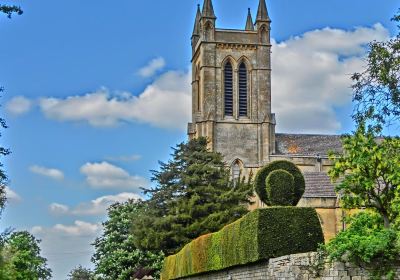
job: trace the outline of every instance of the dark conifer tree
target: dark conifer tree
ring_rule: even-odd
[[[238,219],[248,212],[247,208],[250,198],[253,193],[249,178],[246,182],[242,179],[235,183],[230,180],[230,170],[226,167],[221,154],[209,151],[207,147],[207,142],[205,138],[192,140],[188,143],[181,143],[174,149],[171,160],[167,163],[160,162],[160,171],[153,171],[153,180],[158,186],[145,192],[151,198],[146,202],[143,209],[135,219],[134,236],[136,246],[146,250],[162,250],[167,254],[175,253],[184,245],[198,236],[219,230],[224,226]]]

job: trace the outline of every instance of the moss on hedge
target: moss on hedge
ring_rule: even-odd
[[[206,272],[222,270],[230,267],[252,263],[267,259],[286,255],[313,251],[317,250],[319,244],[324,242],[322,230],[316,211],[311,208],[277,207],[255,210],[232,224],[228,225],[218,232],[202,236],[187,244],[180,252],[165,259],[161,280],[175,279]]]
[[[276,170],[284,170],[290,173],[294,178],[294,195],[293,206],[297,205],[305,191],[305,182],[304,177],[299,168],[293,163],[288,161],[283,160],[281,161],[276,161],[272,162],[259,170],[256,176],[254,184],[255,184],[255,189],[260,199],[266,204],[270,206],[275,205],[271,201],[268,196],[266,184],[266,179],[270,173]]]
[[[279,169],[273,171],[267,176],[266,181],[266,186],[267,192],[269,199],[270,205],[281,206],[292,206],[295,200],[294,191],[294,177],[288,172],[284,170]]]

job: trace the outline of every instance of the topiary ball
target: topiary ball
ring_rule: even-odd
[[[274,206],[292,206],[295,199],[294,192],[294,177],[288,172],[284,170],[281,169],[272,171],[267,177],[266,180],[266,189],[270,204]]]
[[[276,170],[284,170],[288,172],[293,176],[294,180],[294,197],[292,205],[295,206],[300,200],[305,190],[305,181],[303,175],[298,167],[293,163],[289,161],[282,160],[280,161],[276,161],[272,162],[259,170],[256,176],[254,184],[255,184],[255,190],[261,200],[266,204],[270,206],[275,205],[271,203],[271,202],[268,196],[266,185],[266,179],[270,173]]]

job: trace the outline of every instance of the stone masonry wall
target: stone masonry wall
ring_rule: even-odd
[[[267,262],[240,267],[233,268],[228,270],[191,277],[185,278],[185,280],[243,280],[247,279],[256,280],[341,280],[365,280],[369,279],[369,273],[366,271],[356,267],[339,263],[327,266],[323,270],[319,272],[319,276],[316,275],[314,265],[315,253],[308,253],[302,254],[293,255],[272,259]],[[396,279],[400,279],[400,268],[399,266],[397,273]]]

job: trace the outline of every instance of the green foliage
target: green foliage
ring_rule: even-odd
[[[366,131],[362,124],[354,135],[350,135],[344,136],[342,141],[344,150],[343,154],[331,154],[330,159],[334,161],[334,165],[329,174],[333,180],[342,179],[340,184],[336,187],[336,191],[341,194],[341,206],[347,209],[360,208],[368,208],[380,214],[383,220],[386,229],[397,220],[399,216],[399,208],[397,203],[393,203],[398,199],[400,192],[400,138],[394,137],[377,139],[372,131]]]
[[[47,260],[40,256],[40,249],[39,245],[40,241],[26,231],[21,232],[16,232],[11,234],[5,241],[4,246],[2,249],[3,263],[0,267],[0,279],[5,280],[34,280],[45,279],[43,280],[51,279],[51,271],[47,266]]]
[[[294,198],[290,204],[294,206],[298,203],[304,193],[305,189],[305,183],[304,178],[301,172],[297,166],[291,162],[287,161],[276,161],[271,163],[259,170],[256,176],[254,184],[255,184],[255,189],[258,195],[263,202],[268,205],[273,206],[275,205],[269,196],[267,191],[266,180],[270,173],[276,170],[283,170],[289,173],[293,176],[294,180]],[[289,191],[291,186],[288,186]],[[288,202],[290,201],[286,201],[285,206]],[[271,186],[267,188],[271,188]]]
[[[13,5],[13,6],[8,5],[4,5],[0,4],[0,13],[2,13],[6,14],[8,18],[11,18],[13,13],[15,13],[19,15],[22,15],[23,13],[22,9],[18,6]]]
[[[353,101],[355,104],[355,109],[353,115],[354,120],[358,123],[368,122],[373,129],[380,132],[384,126],[389,125],[394,121],[398,121],[400,117],[400,32],[399,35],[385,42],[379,42],[375,41],[371,43],[368,55],[366,60],[367,66],[364,72],[353,74],[352,79],[354,81],[353,88]],[[398,23],[400,23],[400,9],[399,12],[392,20]],[[398,26],[400,31],[400,25]]]
[[[372,270],[373,276],[377,279],[382,279],[383,276],[387,276],[389,280],[394,278],[392,265],[399,258],[399,232],[391,228],[384,228],[382,217],[375,213],[363,212],[348,219],[350,224],[349,228],[339,234],[329,243],[324,248],[330,261],[350,262],[355,264]]]
[[[322,229],[316,211],[310,208],[284,207],[275,207],[255,210],[233,223],[226,226],[218,232],[202,236],[189,243],[177,254],[166,258],[162,273],[162,280],[175,279],[191,275],[212,271],[222,270],[230,267],[252,263],[262,260],[291,254],[314,251],[324,242]]]
[[[284,170],[274,170],[267,176],[266,180],[266,184],[267,194],[269,198],[271,205],[292,206],[295,199],[294,194],[294,179],[293,175],[288,172]]]
[[[94,273],[92,270],[85,268],[80,265],[79,266],[73,269],[68,275],[68,280],[94,280],[95,278]]]
[[[6,196],[5,187],[8,181],[7,175],[6,174],[3,168],[3,165],[0,161],[0,215],[2,211],[3,210],[6,203]],[[10,150],[3,147],[0,147],[0,158],[1,158],[10,154]],[[2,118],[0,118],[0,128],[7,128],[6,121]],[[0,93],[3,92],[3,89],[0,85]],[[1,132],[0,135],[1,137]]]
[[[241,217],[248,212],[246,207],[253,192],[251,184],[246,182],[242,179],[235,183],[230,182],[230,170],[226,167],[221,154],[208,151],[207,146],[207,141],[204,137],[187,142],[179,144],[174,150],[171,160],[167,163],[160,163],[160,171],[153,171],[153,181],[157,183],[157,187],[146,192],[150,197],[142,210],[135,218],[134,223],[133,234],[136,246],[144,250],[161,250],[168,254],[172,254],[176,252],[193,239],[201,235],[216,231]]]
[[[134,236],[131,234],[133,223],[141,206],[141,202],[136,202],[131,200],[125,203],[117,203],[111,206],[108,210],[108,220],[103,223],[104,230],[102,236],[96,239],[94,243],[95,253],[92,258],[92,261],[95,265],[95,274],[105,280],[130,280],[133,273],[140,267],[152,268],[159,271],[162,266],[164,255],[160,252],[151,252],[139,250],[134,244]]]

